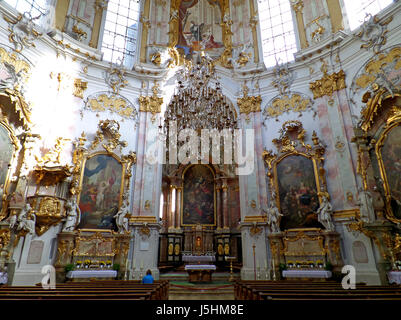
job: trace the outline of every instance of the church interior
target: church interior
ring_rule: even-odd
[[[146,299],[168,299],[168,292],[184,290],[184,283],[232,289],[232,299],[270,299],[286,288],[287,297],[294,298],[291,291],[304,282],[311,288],[340,288],[346,269],[366,295],[387,296],[401,293],[401,84],[401,2],[396,0],[0,0],[0,151],[0,237],[0,300],[16,288],[39,288],[48,285],[62,291],[85,284],[132,288],[131,298],[141,297],[140,281],[150,269],[157,288]]]

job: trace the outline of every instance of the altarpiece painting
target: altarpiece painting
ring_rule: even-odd
[[[322,227],[317,219],[316,211],[319,206],[313,163],[312,159],[299,155],[292,155],[284,158],[278,163],[276,168],[277,172],[278,188],[278,194],[280,202],[282,217],[280,226],[281,230],[304,227]]]
[[[213,173],[209,167],[205,165],[192,165],[183,173],[183,194],[182,217],[182,225],[194,225],[198,224],[205,225],[215,225],[215,190],[214,177]]]
[[[14,151],[14,147],[10,138],[10,134],[8,130],[2,125],[0,125],[0,195],[1,195],[0,199],[2,199],[5,191],[7,187],[7,183],[9,171],[9,166],[12,160]],[[0,213],[4,208],[4,204],[2,200],[0,200]]]
[[[389,204],[393,214],[396,219],[401,219],[401,125],[397,125],[391,127],[382,137],[380,140],[379,160],[383,175],[386,189],[389,196]]]
[[[86,160],[82,175],[82,184],[79,205],[81,212],[81,221],[79,227],[93,229],[116,229],[114,216],[118,211],[120,205],[122,192],[123,180],[123,164],[111,155],[103,154],[96,154]]]

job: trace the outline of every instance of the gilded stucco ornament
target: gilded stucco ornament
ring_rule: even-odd
[[[360,32],[356,34],[356,37],[360,39],[362,43],[361,48],[364,48],[368,50],[372,49],[374,53],[378,53],[383,45],[385,45],[387,41],[386,35],[388,31],[387,26],[394,18],[391,16],[385,20],[381,21],[377,16],[378,15],[372,16],[371,14],[367,13],[364,20],[364,23],[362,24]]]
[[[3,15],[4,20],[8,22],[9,27],[8,29],[10,33],[9,36],[9,41],[14,44],[15,50],[17,52],[21,52],[24,47],[35,47],[34,41],[42,35],[41,33],[35,30],[35,26],[34,21],[42,17],[42,14],[36,17],[32,17],[29,12],[25,12],[19,15],[15,20],[9,18],[5,15]]]
[[[112,90],[114,94],[119,94],[120,89],[127,86],[128,82],[125,78],[125,72],[123,64],[123,61],[120,60],[116,62],[118,63],[112,63],[110,67],[104,74],[104,78],[106,83]]]
[[[82,81],[82,79],[76,78],[78,79],[74,79],[73,95],[79,98],[83,99],[83,97],[84,93],[87,88],[87,86],[88,82]]]
[[[291,111],[300,113],[299,114],[300,117],[304,111],[312,109],[312,103],[311,99],[304,94],[300,93],[291,92],[290,88],[294,80],[293,73],[289,69],[287,64],[276,65],[273,71],[275,79],[270,83],[279,91],[279,95],[273,98],[267,105],[263,113],[266,120],[262,123],[266,126],[265,121],[269,118],[276,118],[283,114]],[[316,116],[316,110],[313,115]]]
[[[359,105],[358,100],[365,104],[360,113],[360,118],[358,124],[365,132],[369,130],[378,112],[381,107],[382,101],[389,97],[394,97],[400,94],[401,76],[401,47],[393,47],[377,54],[362,67],[355,77],[351,85],[350,91],[351,99],[354,105]]]
[[[331,98],[334,92],[341,90],[346,88],[345,77],[345,72],[342,70],[335,72],[331,74],[328,74],[327,67],[327,63],[323,60],[321,68],[322,73],[323,71],[323,76],[321,79],[314,81],[309,84],[310,89],[313,93],[315,99],[322,97],[327,96]]]
[[[237,102],[240,112],[241,113],[246,115],[247,119],[249,119],[249,114],[255,112],[260,112],[261,110],[261,105],[262,99],[260,95],[256,96],[248,96],[248,94],[249,88],[244,83],[243,90],[243,97],[237,99]]]
[[[153,124],[156,118],[156,114],[161,112],[161,106],[163,103],[163,97],[158,97],[159,87],[158,83],[155,83],[152,89],[154,95],[150,96],[140,96],[138,99],[140,104],[139,111],[144,112],[150,112],[152,115],[152,122]]]
[[[112,113],[115,113],[125,119],[138,120],[138,113],[136,109],[127,99],[122,96],[118,94],[111,94],[104,92],[99,92],[88,97],[88,98],[85,104],[84,109],[99,113],[108,111]]]

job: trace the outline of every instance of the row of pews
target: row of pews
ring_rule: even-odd
[[[397,285],[387,286],[357,284],[355,289],[350,289],[346,290],[342,288],[341,283],[329,281],[321,282],[288,280],[276,281],[265,281],[261,280],[251,281],[240,280],[235,282],[234,287],[235,300],[351,300],[349,299],[360,300],[372,299],[381,300],[401,300],[401,286]]]
[[[127,281],[121,280],[94,280],[85,282],[70,282],[57,284],[55,289],[44,289],[40,283],[35,286],[4,286],[0,287],[0,300],[168,300],[169,281],[165,280],[154,281],[154,284],[143,284],[138,280],[131,280]]]

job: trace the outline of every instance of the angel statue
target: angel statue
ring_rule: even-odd
[[[67,218],[62,230],[64,232],[69,232],[74,231],[76,224],[77,226],[80,222],[81,216],[81,212],[75,198],[71,198],[67,201],[66,205],[67,213]]]
[[[129,214],[129,210],[127,201],[124,201],[120,208],[120,209],[114,217],[116,218],[116,222],[118,229],[120,233],[128,232],[128,219],[127,215]]]
[[[22,230],[28,231],[29,234],[33,235],[35,232],[36,217],[35,214],[29,212],[32,210],[32,209],[29,203],[26,203],[26,204],[18,216],[18,223],[17,231]],[[32,219],[27,218],[29,213],[32,218]]]
[[[332,221],[332,207],[328,199],[324,194],[322,197],[322,202],[318,210],[317,211],[318,217],[318,221],[329,231],[334,231],[334,225]]]
[[[270,201],[270,205],[268,209],[267,216],[267,222],[270,227],[272,233],[276,233],[280,232],[279,222],[280,220],[280,216],[282,216],[282,215],[277,207],[274,203],[274,201]]]

